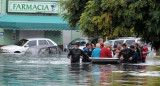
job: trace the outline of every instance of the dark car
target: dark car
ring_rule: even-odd
[[[59,50],[61,49],[57,46],[33,46],[35,47],[30,47],[25,53],[24,55],[27,56],[52,56],[61,55],[62,54],[62,50]]]
[[[95,45],[97,45],[95,44],[99,42],[98,41],[99,37],[93,37],[91,38],[84,37],[80,38],[77,38],[72,41],[66,46],[65,51],[72,50],[76,44],[77,43],[80,45],[79,48],[82,49],[86,46],[87,43],[91,43]]]

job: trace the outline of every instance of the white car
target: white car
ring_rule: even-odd
[[[28,48],[34,46],[40,46],[45,45],[49,46],[47,45],[57,46],[57,44],[50,39],[46,38],[26,38],[28,39],[24,39],[20,40],[17,44],[16,42],[16,45],[9,45],[1,47],[0,50],[1,53],[10,54],[24,54]]]
[[[122,43],[120,44],[127,43],[128,45],[128,47],[132,45],[132,42],[136,42],[140,41],[140,38],[136,38],[129,37],[125,38],[121,39],[121,38],[113,40],[109,40],[109,44],[112,45],[113,48],[116,48],[118,43]]]

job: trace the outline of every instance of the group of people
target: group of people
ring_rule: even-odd
[[[146,57],[149,52],[148,53],[148,48],[145,46],[143,47],[141,42],[139,40],[136,44],[134,41],[130,47],[129,49],[127,43],[122,44],[120,43],[117,44],[117,48],[113,50],[112,48],[107,41],[103,43],[103,39],[101,38],[99,38],[95,48],[93,44],[91,44],[87,43],[85,48],[82,49],[84,50],[79,49],[79,45],[78,43],[76,44],[74,49],[73,49],[68,53],[68,57],[71,61],[71,63],[78,63],[80,62],[80,58],[82,58],[82,62],[90,62],[90,58],[119,58],[122,62],[127,63],[129,62],[134,63],[141,62],[145,62]],[[113,57],[112,55],[113,52]]]
[[[122,44],[122,48],[120,43],[118,44],[116,49],[114,50],[115,54],[116,57],[120,58],[121,61],[125,63],[129,63],[128,62],[132,63],[136,63],[143,62],[143,64],[146,60],[146,57],[149,52],[147,46],[145,46],[143,47],[141,42],[140,41],[136,42],[138,43],[132,42],[132,44],[129,49],[127,43]]]

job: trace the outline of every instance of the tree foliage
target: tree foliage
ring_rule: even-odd
[[[157,49],[160,48],[159,43],[160,45],[160,4],[159,6],[160,1],[158,0],[68,0],[67,2],[66,0],[64,5],[66,10],[68,10],[68,12],[64,14],[64,17],[68,20],[70,25],[74,28],[77,24],[79,25],[79,29],[83,31],[87,36],[100,36],[105,37],[114,38],[122,36],[134,36],[141,37],[144,41],[148,43],[149,42],[151,43],[153,47]],[[79,6],[76,8],[80,8],[82,9],[75,10],[75,6]],[[73,2],[75,1],[76,3]]]

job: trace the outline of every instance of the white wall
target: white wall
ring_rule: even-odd
[[[44,38],[44,31],[40,31],[30,30],[20,30],[19,33],[19,40],[25,38]]]
[[[71,41],[71,31],[64,30],[62,31],[63,33],[63,46],[65,49],[66,45],[68,45]]]

